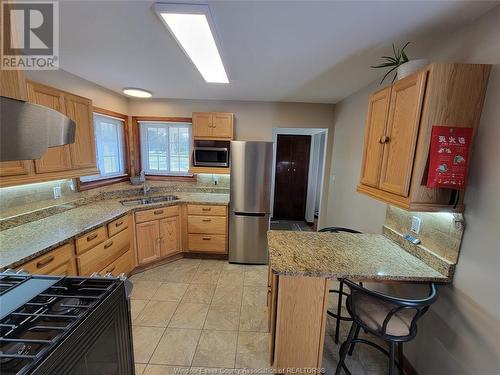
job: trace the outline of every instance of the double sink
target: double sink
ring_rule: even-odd
[[[178,200],[179,198],[177,196],[173,195],[165,195],[163,196],[149,197],[132,199],[120,201],[122,205],[126,206],[145,205],[156,203],[172,201]]]

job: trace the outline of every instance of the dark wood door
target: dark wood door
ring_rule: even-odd
[[[277,140],[276,163],[275,188],[273,217],[277,219],[304,220],[305,216],[309,161],[311,136],[305,135],[278,135]]]

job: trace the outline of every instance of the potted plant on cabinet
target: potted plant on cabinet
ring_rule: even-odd
[[[386,77],[396,70],[396,73],[393,78],[392,82],[394,82],[396,78],[401,79],[410,75],[419,69],[423,67],[429,63],[426,59],[420,59],[410,60],[405,52],[406,47],[411,43],[408,42],[401,48],[396,49],[395,44],[392,45],[394,56],[382,56],[383,61],[379,64],[371,67],[376,69],[383,68],[391,68],[386,73],[379,84],[382,84]]]

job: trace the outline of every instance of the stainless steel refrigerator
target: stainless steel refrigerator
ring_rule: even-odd
[[[268,264],[267,233],[270,222],[270,204],[272,169],[273,153],[273,143],[256,141],[231,141],[230,156],[231,163],[229,221],[229,261],[233,263]]]

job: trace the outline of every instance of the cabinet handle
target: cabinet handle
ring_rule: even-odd
[[[211,237],[202,237],[202,240],[211,240]]]
[[[379,140],[379,143],[384,144],[388,143],[390,139],[389,137],[384,135],[385,136],[381,136]]]
[[[153,213],[156,215],[158,215],[163,214],[164,210],[155,210]]]
[[[206,222],[211,222],[211,219],[204,219],[201,221]]]
[[[120,221],[120,222],[115,223],[115,227],[119,227],[120,226],[124,223],[124,221]]]
[[[95,233],[86,237],[87,241],[88,242],[96,238],[97,238],[98,234],[99,233]]]
[[[39,268],[40,268],[50,263],[55,259],[54,256],[51,256],[47,258],[38,262],[37,261],[36,267]]]
[[[104,249],[106,249],[113,245],[113,241],[110,242],[104,245]]]
[[[211,208],[202,208],[202,211],[209,212],[207,211],[211,211]]]
[[[110,273],[115,270],[116,266],[117,265],[113,265],[110,269],[106,270],[105,273]]]

